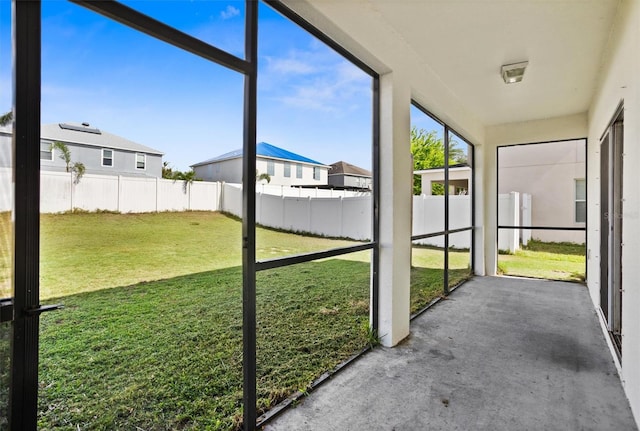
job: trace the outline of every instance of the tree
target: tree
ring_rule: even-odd
[[[436,131],[427,131],[423,129],[418,129],[414,126],[411,130],[411,152],[413,156],[414,170],[422,170],[434,168],[444,168],[445,164],[444,147],[443,139],[438,137]],[[453,165],[466,163],[466,157],[465,153],[461,148],[457,147],[458,142],[451,140],[449,142],[448,155],[449,165]],[[414,194],[418,195],[422,193],[421,178],[419,175],[414,175],[413,190]],[[440,184],[434,184],[432,194],[437,195],[444,195],[444,187]]]
[[[71,163],[71,153],[67,146],[67,145],[62,142],[58,141],[54,141],[51,147],[52,150],[55,149],[59,150],[60,154],[60,158],[65,162],[66,166],[66,172],[69,172]]]
[[[66,166],[66,172],[72,172],[75,176],[74,183],[78,184],[80,180],[85,173],[86,169],[83,163],[79,162],[73,162],[71,159],[71,153],[66,144],[62,142],[58,141],[54,141],[51,148],[59,150],[60,154],[60,158],[65,162]]]
[[[174,179],[173,176],[174,172],[172,168],[170,167],[169,162],[165,161],[163,162],[162,171],[162,178],[165,179]]]
[[[13,121],[13,115],[12,111],[10,111],[0,116],[0,126],[5,126],[9,124]]]
[[[71,167],[72,172],[76,173],[75,174],[75,181],[74,179],[75,184],[78,184],[81,178],[85,173],[86,169],[84,164],[80,162],[74,162]]]
[[[270,183],[271,178],[269,174],[267,173],[258,174],[258,170],[256,170],[256,182],[258,182],[262,180],[266,180],[268,184],[269,183]]]
[[[195,181],[201,181],[201,179],[197,178],[194,170],[192,168],[191,170],[182,172],[177,170],[174,174],[175,179],[184,181],[183,186],[184,191],[186,194],[187,190],[187,187],[193,183]]]
[[[183,186],[185,194],[186,193],[188,185],[193,183],[195,181],[202,181],[200,178],[196,177],[196,172],[192,169],[185,171],[173,170],[168,162],[164,160],[162,170],[162,179],[170,179],[174,181],[180,180],[184,182]]]

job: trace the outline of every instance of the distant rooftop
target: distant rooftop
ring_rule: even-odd
[[[369,171],[359,167],[343,161],[339,161],[329,165],[331,166],[328,175],[334,175],[343,174],[359,176],[369,177],[373,174]]]
[[[157,150],[137,143],[116,135],[101,130],[92,126],[88,123],[56,123],[52,124],[46,124],[41,126],[41,138],[46,140],[66,142],[98,147],[105,148],[125,150],[151,154],[163,155],[163,153]]]
[[[314,160],[264,142],[261,142],[256,145],[256,152],[257,156],[284,160],[289,161],[305,163],[324,166],[324,164]],[[238,149],[204,161],[191,165],[193,167],[204,165],[215,162],[243,157],[243,149]]]

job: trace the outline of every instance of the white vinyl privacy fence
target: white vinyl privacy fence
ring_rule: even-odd
[[[343,197],[365,196],[369,194],[369,192],[359,191],[328,189],[313,187],[302,187],[279,185],[273,185],[266,183],[260,182],[256,184],[256,192],[269,195],[293,197],[309,197],[320,198]],[[240,186],[238,183],[236,186]]]
[[[62,172],[41,172],[41,212],[48,213],[71,211],[77,209],[92,211],[100,210],[129,213],[168,211],[201,210],[218,211],[219,207],[220,183],[196,182],[187,184],[183,181],[177,181],[154,178],[96,175],[85,174],[78,183],[74,183],[70,173]]]
[[[332,237],[343,237],[358,240],[367,240],[371,238],[372,224],[372,203],[370,194],[363,196],[315,197],[300,197],[273,195],[258,192],[256,196],[256,222],[261,225],[296,232],[303,232]],[[222,200],[222,206],[225,211],[237,216],[241,216],[242,206],[242,188],[238,185],[225,184]]]
[[[57,213],[79,209],[87,211],[110,211],[126,213],[135,213],[169,211],[223,211],[240,217],[242,213],[242,185],[199,181],[191,183],[155,178],[131,177],[85,174],[76,185],[71,173],[42,171],[41,176],[41,213]],[[372,229],[372,206],[371,195],[367,193],[317,189],[303,189],[257,184],[256,221],[261,225],[291,231],[333,237],[340,237],[369,241]],[[413,211],[413,235],[440,231],[444,230],[444,200],[442,196],[424,196],[414,196]],[[469,196],[449,196],[449,229],[471,226],[471,201]],[[504,225],[519,225],[521,206],[518,192],[500,195],[499,206],[499,224]],[[12,206],[10,169],[1,169],[0,174],[0,211],[8,211]],[[519,246],[520,230],[501,230],[499,249],[515,251]],[[450,235],[450,246],[456,248],[470,248],[471,234],[466,233]],[[421,239],[420,244],[443,247],[443,237]],[[531,200],[526,203],[530,215]]]

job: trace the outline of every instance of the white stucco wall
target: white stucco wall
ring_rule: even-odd
[[[623,287],[622,314],[622,370],[621,377],[636,420],[640,420],[640,315],[637,311],[640,307],[640,266],[637,261],[640,254],[640,175],[638,171],[640,164],[640,1],[626,0],[621,3],[607,53],[602,65],[600,80],[589,114],[588,150],[587,154],[588,168],[588,218],[589,222],[588,237],[588,287],[595,305],[599,308],[599,252],[600,244],[599,175],[600,157],[599,150],[600,138],[612,118],[619,103],[623,100],[624,104],[623,218],[622,283]]]

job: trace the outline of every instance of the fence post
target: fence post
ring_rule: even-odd
[[[159,179],[157,176],[155,179],[155,212],[158,212],[159,210]]]
[[[225,184],[226,184],[223,180],[222,182],[218,182],[219,186],[219,193],[217,197],[218,199],[218,207],[219,211],[225,211],[224,198],[225,188]]]
[[[280,226],[285,226],[285,207],[286,205],[285,198],[284,196],[280,196],[281,198],[281,207]]]
[[[263,208],[262,210],[263,204],[262,200],[263,194],[264,193],[258,192],[256,194],[256,203],[255,201],[256,207],[256,221],[255,219],[256,224],[262,224],[262,216]]]
[[[74,201],[73,197],[74,193],[73,174],[74,173],[69,173],[70,196],[70,211],[73,212],[74,206]]]
[[[118,181],[117,200],[117,210],[118,212],[122,212],[122,205],[121,201],[122,197],[122,176],[118,174]]]
[[[531,216],[532,212],[532,198],[531,194],[523,193],[522,196],[522,224],[526,226],[531,226],[532,220]],[[522,245],[526,246],[531,237],[531,229],[522,229]]]
[[[307,198],[307,231],[311,233],[312,225],[312,197],[309,195]]]
[[[520,203],[520,199],[519,192],[510,192],[509,225],[514,226],[519,226]],[[510,240],[509,243],[509,251],[513,253],[519,249],[520,235],[520,229],[509,229],[511,235],[509,235]]]
[[[340,233],[340,237],[346,236],[344,234],[344,216],[345,218],[344,209],[344,205],[343,196],[339,196],[340,202],[340,215],[341,219],[340,226]]]

